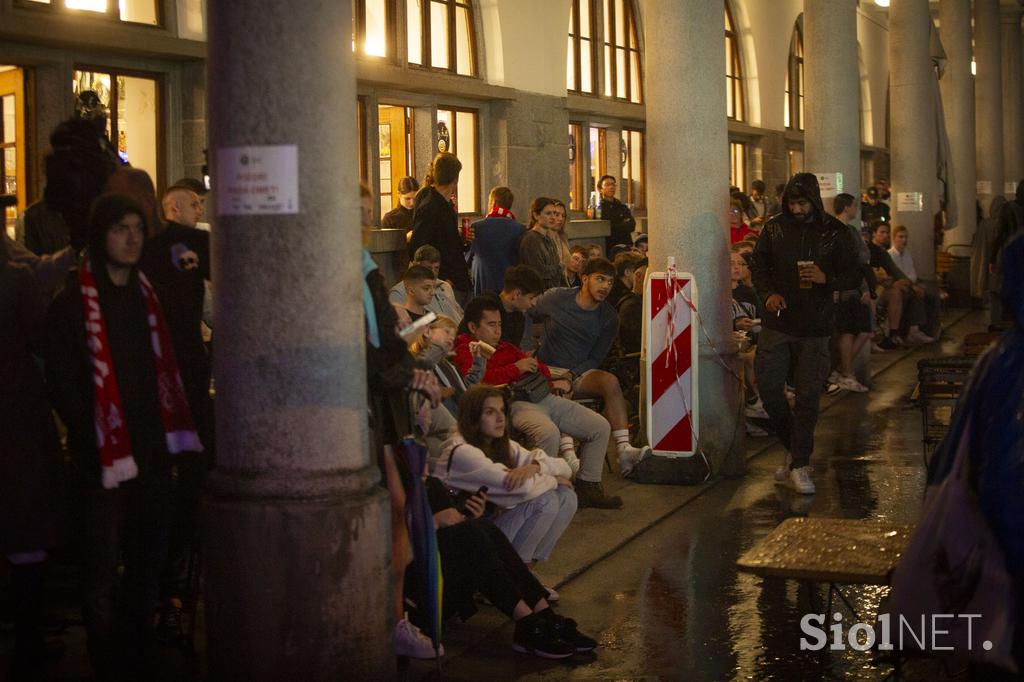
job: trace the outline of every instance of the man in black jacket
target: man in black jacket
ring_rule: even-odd
[[[632,246],[632,233],[636,227],[636,223],[628,206],[616,198],[617,182],[614,176],[603,175],[598,182],[598,189],[600,193],[600,200],[601,218],[610,222],[610,236],[606,238],[606,252],[610,252],[611,248],[618,244]]]
[[[782,210],[767,223],[754,249],[751,266],[753,284],[766,312],[758,343],[756,371],[764,406],[779,437],[789,452],[785,465],[776,472],[776,479],[803,494],[814,494],[815,488],[810,476],[809,459],[813,450],[813,434],[817,419],[819,399],[830,369],[829,341],[834,323],[834,302],[839,291],[857,288],[861,278],[856,249],[845,226],[824,210],[816,177],[809,173],[799,173],[790,180],[784,192]],[[784,384],[792,369],[797,400],[792,411],[784,395]]]

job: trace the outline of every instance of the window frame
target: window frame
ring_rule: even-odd
[[[747,167],[748,145],[747,141],[730,139],[729,144],[730,172],[730,185],[737,187],[746,192],[748,187],[746,183]]]
[[[620,135],[620,146],[620,155],[625,154],[627,164],[630,168],[630,180],[639,184],[639,196],[636,196],[632,184],[625,184],[626,189],[624,197],[624,202],[632,205],[634,211],[646,209],[646,131],[642,129],[623,126]],[[631,134],[638,134],[640,145],[639,156],[639,169],[632,168],[632,156],[630,148],[632,144]],[[626,178],[620,169],[620,182]]]
[[[742,60],[740,54],[739,37],[735,27],[735,23],[729,1],[725,0],[724,4],[725,30],[725,37],[728,60],[725,77],[727,88],[732,92],[733,112],[728,112],[728,98],[727,101],[727,119],[740,122],[746,121],[745,108],[745,99],[743,89],[743,77]],[[730,73],[730,64],[732,73]]]
[[[153,0],[156,20],[154,24],[121,19],[119,3],[113,0],[107,0],[107,10],[103,12],[81,9],[74,9],[66,7],[65,0],[52,0],[48,2],[38,2],[31,0],[13,0],[13,7],[43,12],[62,13],[75,17],[92,17],[98,20],[131,26],[167,30],[164,8],[165,3],[160,0]]]
[[[595,47],[595,40],[597,24],[597,0],[573,0],[570,9],[570,29],[575,25],[576,30],[575,34],[570,31],[568,35],[573,42],[572,54],[567,57],[573,59],[575,83],[567,83],[567,91],[586,96],[596,97],[600,96],[600,89],[597,74],[597,51]],[[585,40],[591,44],[589,64],[591,91],[588,92],[582,89],[582,81],[581,42]],[[588,3],[590,26],[589,37],[582,37],[580,30],[580,7],[583,2]]]
[[[385,13],[385,56],[367,54],[362,46],[365,45],[366,31],[366,6],[367,0],[353,0],[353,37],[355,44],[355,53],[358,57],[368,59],[393,61],[397,60],[397,0],[383,0]]]
[[[604,83],[605,87],[602,92],[606,98],[637,104],[644,104],[642,63],[640,45],[637,29],[635,10],[632,0],[621,0],[624,11],[624,25],[622,30],[625,44],[620,46],[615,39],[620,18],[616,16],[615,8],[616,0],[602,0],[602,25],[604,29],[602,40],[603,51],[606,65],[602,75],[607,75],[610,82]],[[618,62],[617,57],[620,49],[626,52],[625,69],[625,97],[618,96]],[[638,100],[632,100],[632,68],[634,55],[636,59]],[[636,46],[630,48],[631,43]]]
[[[791,40],[785,81],[786,109],[785,113],[786,123],[786,130],[803,131],[805,127],[804,105],[805,95],[805,58],[803,44],[802,30],[799,20],[794,25]]]
[[[472,216],[481,214],[480,202],[481,186],[480,180],[481,168],[480,139],[481,115],[480,110],[468,107],[444,104],[438,104],[435,113],[443,111],[452,113],[450,133],[450,144],[447,151],[462,159],[459,154],[457,141],[458,133],[457,112],[472,114],[475,120],[474,131],[474,167],[475,173],[473,177],[474,197],[474,205],[472,210],[466,210],[460,205],[458,211],[458,216]],[[438,153],[436,124],[432,136],[433,153]],[[463,163],[463,173],[465,170],[465,163]]]
[[[422,65],[408,61],[408,43],[413,37],[406,34],[406,63],[412,68],[430,70],[468,78],[480,78],[477,51],[478,42],[475,21],[475,11],[472,0],[421,0],[420,13],[420,47]],[[448,68],[432,66],[432,42],[431,35],[432,25],[430,13],[433,4],[442,4],[448,8],[447,31],[448,36],[447,48]],[[458,46],[457,19],[459,8],[467,11],[470,66],[470,74],[458,73]],[[408,12],[410,0],[406,0]]]
[[[570,120],[569,125],[570,147],[569,171],[570,175],[569,211],[584,211],[586,206],[583,200],[583,194],[587,192],[584,188],[584,176],[581,156],[584,144],[583,129],[587,124],[581,121]]]
[[[109,75],[111,79],[110,104],[108,108],[108,121],[111,132],[111,142],[116,150],[118,148],[117,101],[117,77],[122,76],[155,81],[155,92],[154,113],[156,120],[156,177],[152,178],[157,194],[161,195],[166,186],[166,157],[167,137],[164,111],[165,95],[165,78],[163,73],[103,66],[90,63],[81,63],[75,62],[72,66],[72,74],[77,71],[97,73]]]

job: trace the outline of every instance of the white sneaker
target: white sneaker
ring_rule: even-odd
[[[440,656],[444,656],[444,650],[441,644],[436,652],[430,638],[414,625],[405,617],[396,624],[394,635],[395,639],[395,654],[399,656],[421,659],[434,659]]]
[[[906,342],[913,345],[921,345],[933,343],[935,339],[925,334],[919,330],[911,330],[906,337]]]
[[[542,587],[548,592],[547,601],[551,603],[559,601],[560,597],[559,593],[554,589],[542,584]]]
[[[796,492],[802,494],[813,494],[817,491],[810,475],[811,471],[810,465],[796,468],[790,470],[787,482],[787,485]]]
[[[619,450],[618,459],[620,467],[620,472],[623,477],[629,477],[636,467],[645,457],[651,453],[651,449],[648,445],[640,448],[628,446]]]
[[[838,393],[842,390],[839,384],[835,383],[828,382],[826,383],[823,391],[824,395],[829,396],[834,395]]]
[[[746,435],[757,438],[770,435],[768,431],[749,421],[748,420],[745,424]]]
[[[787,451],[784,463],[784,465],[777,468],[774,474],[775,480],[780,483],[784,482],[787,480],[792,462],[792,454]]]
[[[746,404],[745,409],[745,416],[754,418],[769,419],[769,414],[765,411],[762,400],[759,397],[755,402]]]
[[[868,392],[869,388],[858,381],[852,376],[841,375],[836,383],[843,389],[859,393]]]
[[[837,370],[833,370],[828,377],[827,380],[828,383],[839,383],[839,379],[842,375]]]

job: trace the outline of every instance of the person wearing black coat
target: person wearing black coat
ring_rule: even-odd
[[[44,568],[48,550],[57,544],[61,490],[59,485],[60,447],[41,375],[31,352],[46,312],[48,301],[28,266],[9,262],[4,251],[0,251],[0,377],[0,432],[3,436],[0,440],[0,552],[10,562],[13,582],[15,633],[14,679],[19,678],[41,663],[46,653],[41,630]]]
[[[458,228],[458,215],[449,198],[457,190],[462,164],[453,154],[441,153],[434,160],[424,182],[424,186],[417,194],[414,202],[412,232],[408,250],[410,259],[421,245],[429,244],[437,248],[441,255],[439,278],[450,281],[460,305],[465,305],[472,293],[470,270],[465,257],[466,246]]]

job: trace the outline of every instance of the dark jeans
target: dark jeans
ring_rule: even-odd
[[[940,310],[940,297],[927,290],[922,298],[911,295],[905,304],[903,318],[901,322],[900,334],[905,337],[910,327],[915,325],[919,327],[920,331],[929,336],[935,336],[940,330],[939,318]]]
[[[160,575],[166,555],[172,504],[171,482],[168,475],[157,480],[134,479],[112,490],[98,489],[87,492],[85,508],[84,586],[85,590],[84,615],[90,657],[100,679],[109,679],[136,673],[145,658],[144,650],[153,627],[153,621],[159,599]],[[123,560],[124,578],[119,577],[118,569]]]
[[[796,337],[765,327],[759,336],[755,362],[755,368],[758,384],[764,407],[770,418],[772,426],[783,444],[792,454],[794,468],[806,466],[813,451],[813,436],[818,416],[820,398],[830,367],[829,337]],[[784,393],[784,384],[791,371],[796,397],[795,406],[791,409]]]
[[[161,580],[161,597],[166,600],[172,597],[194,597],[189,592],[188,577],[189,565],[198,541],[198,527],[199,505],[208,468],[207,463],[209,459],[206,454],[185,453],[175,456],[175,468],[177,475],[173,484],[173,512],[169,528],[167,555]]]

